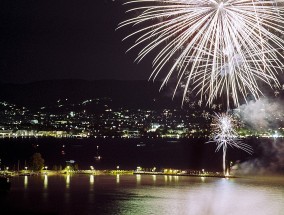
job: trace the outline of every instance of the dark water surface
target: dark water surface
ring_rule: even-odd
[[[24,169],[25,163],[28,165],[29,158],[36,152],[40,152],[45,160],[45,164],[50,170],[55,165],[61,165],[65,168],[67,160],[75,160],[80,169],[88,169],[91,165],[98,169],[113,169],[118,165],[123,169],[134,169],[138,166],[149,168],[157,167],[157,169],[162,168],[201,169],[205,169],[215,171],[222,171],[222,150],[215,152],[216,144],[206,144],[207,139],[203,138],[181,139],[144,139],[140,138],[134,139],[97,139],[93,138],[83,139],[36,138],[26,138],[10,139],[0,139],[0,157],[2,160],[2,166],[9,166],[9,168],[17,170],[19,163],[19,170]],[[250,155],[241,150],[229,148],[227,158],[231,161],[239,160],[243,161],[258,155],[256,146],[254,147],[255,153]],[[101,162],[96,162],[94,157],[97,155],[97,146],[99,146],[99,154],[102,158]],[[253,144],[253,141],[248,142]]]
[[[238,178],[232,179],[171,176],[131,175],[114,175],[104,176],[82,175],[58,175],[56,176],[25,176],[12,178],[12,187],[10,191],[1,195],[1,210],[0,214],[113,214],[130,215],[134,214],[138,215],[143,214],[181,214],[204,215],[238,215],[242,214],[247,215],[282,215],[284,211],[284,178],[273,178],[269,179],[253,178]]]

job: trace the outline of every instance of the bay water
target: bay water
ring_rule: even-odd
[[[251,178],[247,177],[226,179],[220,178],[156,175],[81,175],[77,174],[75,175],[63,175],[19,176],[11,178],[12,187],[10,191],[1,193],[1,214],[96,214],[130,215],[155,214],[159,215],[173,214],[212,215],[280,215],[284,214],[284,177],[258,178]]]

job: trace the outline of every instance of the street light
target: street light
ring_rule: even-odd
[[[45,174],[47,174],[47,168],[49,167],[45,166],[44,168],[45,170]]]
[[[93,175],[94,171],[94,167],[92,166],[90,166],[91,172]]]
[[[120,167],[119,166],[115,167],[117,168],[117,174],[118,172]]]

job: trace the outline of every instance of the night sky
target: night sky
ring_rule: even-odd
[[[117,24],[126,19],[125,10],[127,9],[122,4],[123,0],[28,0],[5,0],[0,2],[0,73],[1,75],[0,82],[9,83],[26,83],[40,80],[61,79],[84,79],[88,80],[107,79],[136,80],[147,79],[151,72],[151,61],[145,60],[137,65],[134,61],[137,50],[126,54],[125,53],[131,42],[120,42],[132,29],[126,28],[116,31]]]

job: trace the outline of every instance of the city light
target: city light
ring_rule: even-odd
[[[177,109],[177,108],[154,110],[140,108],[134,109],[121,108],[113,109],[114,111],[106,115],[98,113],[98,118],[94,115],[79,115],[80,111],[74,111],[76,119],[76,123],[66,125],[59,124],[55,119],[60,118],[65,120],[69,113],[68,107],[64,112],[54,114],[54,118],[49,118],[44,109],[36,113],[33,112],[29,115],[23,115],[16,111],[9,111],[5,109],[3,111],[5,117],[2,118],[2,129],[0,129],[0,138],[44,138],[48,137],[61,138],[88,138],[92,137],[101,138],[139,138],[143,137],[150,138],[173,138],[178,139],[189,138],[208,137],[210,133],[210,124],[212,119],[209,115],[213,115],[213,111],[216,112],[223,110],[221,104],[213,104],[214,110],[205,111],[198,106],[196,102],[192,108]],[[264,117],[272,120],[279,125],[278,129],[273,129],[273,133],[269,128],[265,131],[261,131],[244,126],[239,136],[250,136],[271,137],[275,138],[284,136],[284,111],[281,109],[277,115],[267,112],[263,112]],[[43,119],[38,121],[42,129],[38,129],[38,125],[28,124],[35,117]],[[94,156],[96,161],[102,161],[102,156],[98,148]],[[10,122],[20,118],[24,126],[16,124]],[[64,143],[60,154],[66,155],[66,149]],[[88,116],[88,124],[80,124],[85,120]],[[138,143],[137,146],[144,147],[146,143]],[[90,124],[96,125],[96,128],[89,127]],[[75,134],[81,133],[83,131],[82,135],[76,136]],[[126,114],[133,116],[125,118]],[[153,125],[157,126],[153,131]],[[73,128],[76,124],[77,129]],[[144,115],[148,115],[147,119]],[[89,135],[84,136],[85,133]],[[8,108],[5,106],[2,108]]]

